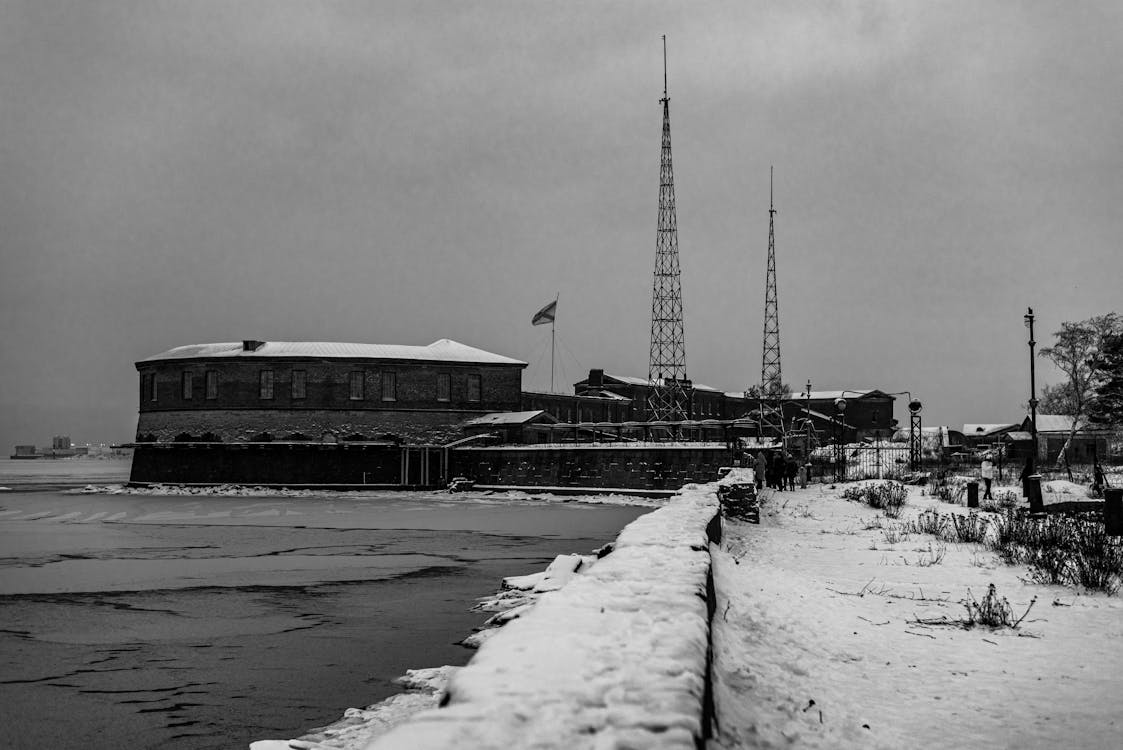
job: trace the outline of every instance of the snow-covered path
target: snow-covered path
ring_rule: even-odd
[[[1123,603],[1120,598],[1085,594],[1073,588],[1025,583],[1025,567],[1007,567],[979,545],[948,543],[939,564],[940,543],[923,534],[890,545],[882,528],[896,524],[869,507],[839,499],[837,491],[815,488],[778,494],[766,501],[760,526],[727,522],[721,547],[712,558],[717,599],[714,620],[714,701],[719,722],[710,749],[755,747],[1118,748],[1123,732],[1118,697],[1123,694]],[[968,591],[980,600],[993,582],[1018,617],[1036,596],[1034,608],[1018,630],[921,626],[915,619],[962,618]],[[913,489],[901,522],[930,506],[945,512],[965,512],[964,508],[939,503]]]

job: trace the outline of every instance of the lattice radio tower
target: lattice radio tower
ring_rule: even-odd
[[[648,401],[648,420],[673,421],[686,419],[689,412],[689,399],[685,352],[681,287],[669,120],[669,99],[667,91],[666,41],[664,35],[664,97],[660,100],[663,107],[662,143],[656,257],[653,288],[649,368],[648,378],[652,385]]]
[[[774,217],[776,213],[773,200],[772,171],[770,166],[770,192],[769,227],[761,374],[761,395],[760,410],[761,426],[768,434],[779,437],[784,436],[783,402],[785,397],[782,378],[775,251]]]

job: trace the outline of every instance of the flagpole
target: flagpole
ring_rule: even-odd
[[[560,297],[560,292],[558,292],[555,299],[555,305],[554,316],[551,320],[551,386],[550,390],[553,394],[555,385],[555,370],[554,366],[555,358],[556,318],[556,308],[557,302]]]

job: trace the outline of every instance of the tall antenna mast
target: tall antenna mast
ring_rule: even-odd
[[[664,77],[663,118],[656,256],[653,285],[650,350],[648,379],[651,385],[648,401],[648,420],[679,421],[689,417],[689,383],[686,374],[682,300],[672,162],[667,84],[666,39],[664,34]]]
[[[763,425],[778,438],[784,435],[783,415],[783,403],[784,397],[781,364],[778,306],[778,294],[776,272],[774,219],[776,212],[773,197],[773,168],[770,166],[770,191],[769,224],[761,374],[761,414]]]

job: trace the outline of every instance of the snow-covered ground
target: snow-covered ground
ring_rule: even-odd
[[[839,491],[817,487],[769,497],[759,526],[729,522],[713,563],[717,600],[714,621],[714,696],[719,725],[709,748],[769,747],[882,748],[922,747],[1103,748],[1120,746],[1123,728],[1117,697],[1123,693],[1123,599],[1066,587],[1031,584],[1025,566],[1008,567],[978,544],[940,543],[928,535],[914,535],[890,544],[884,531],[928,508],[965,514],[964,507],[943,504],[913,488],[902,517],[897,522],[864,505],[839,499]],[[1018,629],[924,625],[917,620],[962,619],[967,614],[961,599],[982,599],[991,583],[1019,617],[1036,597],[1036,603]]]
[[[1118,746],[1117,696],[1123,693],[1123,598],[1030,582],[1025,566],[1006,566],[981,545],[946,542],[901,529],[926,509],[965,515],[965,506],[945,504],[914,486],[899,520],[839,495],[847,485],[765,494],[760,525],[725,520],[723,543],[707,547],[705,527],[717,507],[714,485],[688,488],[665,507],[630,523],[607,556],[562,555],[543,573],[506,579],[503,592],[482,602],[479,609],[498,612],[486,628],[467,639],[480,650],[466,668],[412,671],[405,679],[409,692],[365,709],[349,709],[343,720],[292,742],[255,742],[253,750],[330,747],[351,750],[455,748],[603,748],[694,747],[701,730],[707,642],[705,580],[711,561],[716,592],[711,671],[715,718],[709,750],[752,747],[866,748],[937,747],[1096,748]],[[1022,622],[1015,628],[963,627],[966,599],[982,600],[992,583]],[[1057,500],[1084,493],[1082,487],[1061,482],[1045,488]]]

